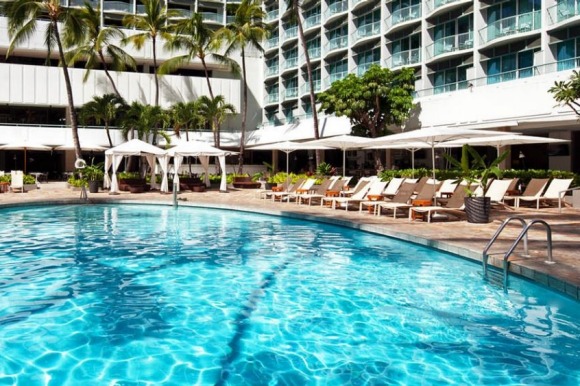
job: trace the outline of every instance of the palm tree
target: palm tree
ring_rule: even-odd
[[[217,31],[216,32],[216,40],[226,42],[225,56],[230,57],[234,51],[240,50],[241,54],[242,68],[243,90],[242,126],[241,128],[240,141],[239,164],[238,173],[243,173],[243,162],[248,101],[248,91],[245,54],[248,47],[254,47],[263,54],[264,50],[260,44],[267,35],[268,31],[268,26],[262,20],[265,18],[266,14],[261,5],[261,0],[242,0],[236,10],[233,21]]]
[[[58,50],[58,55],[63,72],[67,96],[72,133],[75,149],[76,159],[82,158],[78,129],[78,121],[73,96],[72,87],[65,56],[63,42],[68,41],[82,41],[82,23],[76,10],[61,6],[60,0],[16,0],[4,3],[3,12],[8,18],[8,33],[11,40],[8,50],[7,55],[11,54],[17,46],[33,36],[37,29],[37,20],[41,17],[47,21],[45,32],[45,42],[47,49],[47,59],[49,59],[55,44]],[[59,28],[62,23],[63,29],[62,36]]]
[[[102,65],[105,74],[109,80],[116,95],[121,98],[121,96],[109,71],[109,66],[116,71],[121,71],[127,68],[136,69],[136,62],[128,53],[118,46],[112,44],[112,41],[125,39],[125,35],[122,31],[115,27],[103,27],[101,24],[99,8],[95,9],[88,3],[85,3],[85,6],[79,10],[80,17],[83,22],[84,39],[80,44],[77,42],[71,42],[70,46],[75,46],[73,50],[69,51],[66,55],[70,65],[74,65],[75,61],[82,60],[86,61],[85,69],[87,69],[83,80],[86,82],[90,73],[90,70]],[[107,57],[111,61],[110,65],[107,61]]]
[[[191,101],[189,102],[179,102],[171,106],[170,111],[171,118],[173,125],[174,132],[177,138],[181,138],[181,132],[185,130],[186,136],[186,140],[189,140],[189,131],[201,126],[206,123],[205,117],[200,112],[199,101]]]
[[[206,96],[201,96],[198,101],[201,115],[205,117],[206,121],[210,123],[214,137],[214,146],[220,148],[220,127],[221,125],[228,115],[236,113],[235,107],[231,104],[225,102],[225,96],[219,95],[214,98],[209,98]]]
[[[115,94],[110,93],[102,96],[94,96],[92,101],[85,103],[80,110],[80,116],[81,122],[85,125],[92,120],[97,124],[103,123],[106,132],[110,147],[113,147],[113,143],[110,134],[109,127],[119,115],[119,111],[127,104],[124,100]]]
[[[316,106],[316,100],[314,88],[314,83],[312,73],[312,68],[303,28],[300,3],[300,0],[286,0],[287,9],[291,10],[292,18],[296,20],[299,34],[299,38],[304,52],[306,63],[307,73],[310,91],[310,102],[313,120],[314,134],[315,139],[320,139],[318,117]],[[316,158],[316,165],[319,165],[321,161],[321,150],[315,150]]]
[[[142,117],[145,106],[141,102],[135,101],[128,106],[124,109],[122,114],[121,121],[121,131],[122,135],[125,140],[129,140],[135,138],[141,138],[143,133],[142,124]]]
[[[159,0],[142,0],[144,8],[144,14],[137,15],[133,14],[126,15],[123,19],[123,25],[129,28],[133,28],[140,31],[124,39],[124,42],[131,42],[135,48],[140,49],[144,46],[145,42],[150,39],[152,43],[152,49],[154,72],[154,76],[156,89],[155,98],[155,106],[159,106],[159,85],[157,59],[157,39],[161,38],[167,41],[171,39],[172,33],[174,26],[171,22],[172,19],[180,16],[180,12],[176,10],[171,10]]]
[[[213,90],[211,85],[208,66],[206,60],[211,59],[229,66],[231,70],[236,70],[237,64],[226,56],[218,54],[216,51],[219,47],[219,43],[214,40],[214,30],[210,29],[203,21],[202,15],[198,13],[193,13],[191,17],[177,22],[175,25],[175,33],[167,43],[166,48],[174,50],[181,50],[186,52],[185,54],[169,59],[162,64],[159,69],[160,74],[172,72],[178,68],[183,64],[199,58],[203,67],[210,97],[214,98]]]

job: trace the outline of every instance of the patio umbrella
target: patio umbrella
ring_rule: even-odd
[[[91,144],[87,145],[83,144],[81,147],[82,152],[83,151],[94,151],[99,152],[104,151],[108,149],[108,147],[103,146],[95,144]],[[62,145],[55,147],[54,150],[66,151],[71,150],[75,150],[75,146],[73,145]]]
[[[432,177],[435,181],[435,154],[434,149],[437,147],[444,147],[452,141],[457,140],[506,134],[505,132],[481,130],[459,129],[452,129],[445,127],[433,127],[423,129],[415,130],[381,137],[369,140],[366,146],[374,146],[387,145],[391,144],[406,145],[417,143],[427,144],[427,148],[431,148],[432,160]],[[433,196],[436,201],[435,188],[435,184],[434,187]]]
[[[27,172],[27,150],[36,151],[51,151],[52,149],[51,147],[38,143],[31,142],[26,140],[20,140],[0,146],[0,150],[24,150],[24,164],[23,171],[25,175]]]
[[[286,173],[289,174],[289,154],[295,150],[299,150],[332,149],[331,147],[316,144],[312,144],[308,142],[303,143],[290,141],[284,141],[275,143],[260,145],[246,148],[249,150],[275,150],[282,151],[286,153]]]
[[[472,146],[495,146],[497,150],[497,155],[500,156],[500,147],[511,145],[538,144],[549,143],[547,144],[563,143],[570,142],[567,140],[533,136],[522,135],[511,133],[507,133],[503,135],[493,136],[488,136],[477,138],[463,139],[459,139],[448,142],[445,144],[452,145],[461,146],[465,144],[468,144]]]
[[[315,145],[320,145],[327,146],[331,148],[337,148],[343,150],[343,177],[345,176],[346,156],[346,150],[357,149],[363,148],[365,146],[369,143],[370,138],[366,137],[362,137],[349,135],[338,135],[340,136],[328,137],[317,140],[306,142],[306,144]]]

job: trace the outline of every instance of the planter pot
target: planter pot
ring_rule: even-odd
[[[491,201],[490,197],[466,197],[464,200],[465,206],[465,210],[467,217],[467,221],[470,223],[490,223],[490,217]]]
[[[92,181],[92,180],[88,182],[89,188],[89,192],[92,193],[99,193],[100,181]]]
[[[265,189],[268,190],[272,190],[272,188],[277,184],[271,183],[265,183]]]

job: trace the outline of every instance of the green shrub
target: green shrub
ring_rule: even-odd
[[[117,177],[119,178],[117,179],[140,179],[141,177],[139,173],[140,172],[120,172]]]
[[[80,178],[76,178],[73,176],[71,176],[67,181],[68,184],[73,187],[80,187],[84,186],[86,187],[88,186],[88,182],[84,179]]]

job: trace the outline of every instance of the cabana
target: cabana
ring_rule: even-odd
[[[166,151],[138,139],[133,139],[129,141],[105,151],[105,171],[104,188],[110,188],[110,194],[118,193],[118,184],[116,172],[121,163],[122,159],[126,156],[145,156],[147,162],[151,169],[151,179],[150,186],[156,189],[155,172],[155,167],[156,159],[158,159],[163,175],[160,191],[165,192],[169,192],[167,175],[168,163],[168,156]],[[110,180],[108,172],[112,167],[112,177]]]
[[[174,158],[174,189],[179,190],[179,171],[183,158],[183,157],[194,156],[198,157],[204,169],[204,182],[207,187],[210,187],[209,174],[209,157],[214,156],[218,157],[222,175],[220,186],[220,191],[224,192],[227,191],[227,176],[226,171],[225,156],[233,154],[237,154],[236,152],[228,151],[213,147],[207,143],[199,141],[183,141],[176,146],[168,150],[168,155]]]

